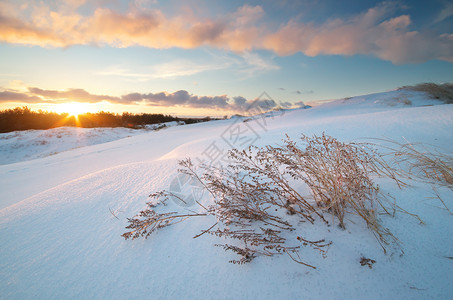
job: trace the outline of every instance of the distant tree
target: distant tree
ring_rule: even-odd
[[[0,132],[8,132],[18,130],[41,129],[47,129],[64,126],[75,126],[88,128],[99,127],[117,127],[140,128],[147,124],[152,124],[163,123],[173,121],[182,121],[187,124],[208,121],[212,119],[208,117],[202,119],[192,118],[180,118],[162,114],[149,114],[145,113],[139,114],[134,114],[127,112],[122,113],[121,115],[102,111],[95,113],[87,113],[76,116],[71,116],[67,113],[59,113],[43,111],[44,110],[33,111],[27,106],[14,108],[0,111]]]

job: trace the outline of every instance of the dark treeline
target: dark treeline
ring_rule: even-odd
[[[182,121],[188,124],[212,120],[208,117],[204,118],[181,118],[160,114],[133,114],[131,113],[115,114],[107,112],[87,113],[76,116],[71,116],[67,113],[59,113],[43,111],[42,110],[34,111],[25,106],[0,111],[0,131],[2,133],[19,130],[38,129],[47,129],[64,126],[73,126],[89,128],[98,127],[117,127],[140,128],[147,124],[154,124],[173,121]]]

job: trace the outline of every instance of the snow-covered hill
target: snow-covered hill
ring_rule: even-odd
[[[0,133],[0,165],[8,164],[45,157],[76,148],[105,143],[127,137],[145,133],[151,130],[157,130],[184,124],[184,122],[171,121],[166,123],[147,125],[142,129],[132,129],[120,127],[114,128],[86,128],[60,127],[47,130],[34,130],[18,131],[6,133]]]
[[[308,109],[281,111],[252,118],[238,118],[169,128],[161,131],[152,131],[105,143],[85,146],[44,157],[35,156],[37,146],[27,146],[31,160],[0,165],[0,299],[169,299],[192,298],[223,299],[243,298],[288,299],[451,299],[453,295],[453,239],[453,217],[434,196],[430,185],[415,182],[408,188],[401,190],[386,180],[379,181],[380,187],[395,197],[399,205],[412,213],[419,214],[425,225],[406,214],[397,214],[394,218],[383,216],[381,221],[401,240],[405,254],[396,251],[384,254],[372,233],[361,223],[347,221],[347,230],[331,227],[297,228],[307,237],[322,237],[333,242],[325,258],[311,249],[302,249],[300,254],[305,261],[318,267],[314,270],[295,263],[288,256],[258,257],[249,264],[239,266],[227,263],[236,256],[212,245],[223,242],[217,237],[205,235],[196,239],[191,238],[213,224],[212,220],[196,219],[161,230],[146,240],[125,241],[121,236],[127,223],[127,219],[143,209],[150,193],[168,188],[177,175],[177,161],[190,156],[194,162],[222,163],[225,152],[232,147],[261,146],[280,143],[286,133],[295,140],[302,133],[309,135],[326,133],[343,141],[365,141],[371,138],[384,138],[404,142],[421,142],[450,155],[453,144],[453,105],[430,99],[422,92],[400,90],[335,101]],[[446,188],[437,189],[448,207],[453,208],[452,191]],[[360,265],[359,261],[362,256],[376,260],[372,269]],[[1,139],[0,147],[6,147],[7,139]],[[43,137],[50,145],[55,141]],[[204,195],[204,201],[209,201],[209,195]]]

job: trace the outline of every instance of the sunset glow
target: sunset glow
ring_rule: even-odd
[[[304,103],[363,94],[424,82],[444,83],[453,81],[453,5],[447,1],[365,1],[351,0],[339,2],[334,0],[312,1],[251,1],[245,4],[241,1],[220,2],[203,0],[175,1],[126,0],[116,1],[93,1],[75,0],[53,1],[8,0],[0,2],[0,57],[5,58],[0,60],[0,109],[22,106],[76,114],[89,111],[168,113],[179,115],[211,115],[220,116],[242,113],[265,92],[270,96],[274,107],[294,108]]]
[[[87,112],[91,112],[92,108],[88,105],[81,103],[75,102],[71,102],[69,103],[59,104],[56,108],[56,112],[59,113],[68,113],[70,117],[71,116],[75,116],[76,117],[80,114],[86,113]]]

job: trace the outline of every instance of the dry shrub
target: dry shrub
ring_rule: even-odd
[[[430,183],[448,187],[453,189],[453,157],[450,155],[440,153],[429,149],[425,146],[418,143],[400,143],[395,140],[383,140],[390,145],[385,147],[390,150],[389,154],[393,157],[394,161],[399,167],[400,169],[404,170],[412,177]]]
[[[401,143],[394,140],[386,139],[374,139],[385,143],[380,147],[387,149],[386,156],[390,156],[394,164],[398,167],[400,176],[406,178],[431,184],[434,195],[431,199],[436,199],[440,201],[447,211],[451,212],[444,201],[440,196],[436,187],[440,186],[448,188],[453,191],[453,156],[447,154],[441,153],[425,145],[418,143]]]
[[[452,104],[453,102],[453,83],[436,84],[434,83],[421,83],[414,86],[405,86],[400,89],[407,89],[417,91],[425,92],[429,94],[432,98],[436,99],[441,100],[448,104]]]
[[[315,136],[311,138],[303,135],[301,141],[304,147],[300,147],[288,137],[280,147],[253,147],[243,150],[232,149],[229,153],[230,163],[222,169],[206,165],[199,165],[201,176],[189,158],[180,162],[180,172],[195,178],[213,198],[212,204],[206,207],[197,202],[203,213],[180,213],[166,209],[159,213],[155,212],[158,201],[164,204],[169,197],[174,195],[167,191],[158,192],[151,195],[154,201],[147,204],[148,208],[135,217],[128,219],[130,231],[123,234],[124,238],[148,237],[153,231],[196,216],[211,216],[216,218],[214,225],[198,234],[196,238],[206,233],[227,239],[228,244],[218,244],[226,251],[232,251],[240,255],[242,259],[229,261],[233,263],[242,263],[249,262],[258,255],[270,256],[285,253],[296,262],[315,268],[301,261],[298,251],[302,246],[312,247],[325,255],[330,243],[322,239],[313,242],[298,235],[296,240],[291,237],[301,221],[311,225],[318,221],[329,225],[326,213],[332,215],[332,223],[337,218],[340,227],[345,228],[347,214],[353,214],[362,217],[385,251],[385,245],[398,240],[378,222],[377,213],[389,213],[384,204],[385,197],[372,178],[376,176],[385,176],[391,178],[399,185],[404,185],[397,177],[398,173],[393,169],[367,144],[342,143],[332,137],[323,134],[319,137]],[[301,195],[304,186],[311,190],[311,195]]]
[[[161,191],[149,195],[150,198],[154,200],[146,203],[147,207],[133,218],[128,218],[129,225],[125,228],[132,230],[121,235],[127,240],[128,238],[135,239],[141,237],[141,236],[146,238],[157,230],[183,221],[190,217],[203,216],[207,216],[207,213],[201,213],[179,214],[173,211],[166,211],[158,213],[155,208],[161,205],[166,206],[167,200],[171,197],[179,197],[176,195],[167,191]]]
[[[391,178],[401,187],[404,183],[398,179],[399,174],[383,160],[381,156],[373,150],[370,144],[343,143],[332,137],[323,134],[319,137],[315,136],[311,138],[304,135],[300,138],[306,147],[302,149],[287,137],[284,147],[278,148],[268,147],[274,152],[278,162],[284,165],[288,174],[295,179],[303,181],[310,189],[318,207],[322,207],[338,219],[340,228],[345,228],[344,219],[346,214],[354,214],[360,216],[380,241],[386,244],[395,239],[388,229],[381,226],[376,217],[377,212],[381,211],[388,212],[385,206],[386,198],[377,185],[373,182],[373,176],[383,176]]]
[[[195,216],[214,216],[216,220],[215,224],[193,238],[197,238],[204,234],[209,234],[224,238],[232,242],[227,244],[217,244],[216,246],[223,247],[225,251],[233,251],[242,257],[238,260],[233,260],[229,262],[242,264],[250,261],[258,255],[273,256],[271,255],[286,253],[296,262],[313,268],[315,267],[301,261],[297,252],[302,243],[322,251],[331,244],[322,240],[313,242],[300,238],[299,243],[289,246],[283,232],[290,232],[295,230],[294,226],[284,218],[287,204],[284,198],[286,194],[279,186],[272,184],[271,180],[267,180],[245,166],[245,171],[235,164],[223,169],[202,165],[203,174],[199,176],[195,171],[194,166],[190,159],[179,161],[181,168],[179,172],[193,176],[210,193],[214,200],[213,205],[205,206],[198,203],[204,213],[180,213],[173,211],[168,211],[167,200],[175,195],[167,191],[163,191],[149,195],[155,200],[147,203],[147,208],[133,218],[128,219],[129,223],[127,227],[130,231],[123,234],[124,238],[148,237],[154,231]],[[164,212],[156,213],[156,207],[159,203],[165,205]],[[234,155],[232,151],[229,155]]]

